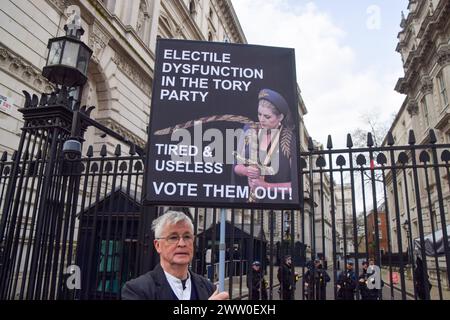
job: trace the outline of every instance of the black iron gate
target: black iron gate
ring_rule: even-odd
[[[347,135],[347,149],[333,150],[331,137],[329,137],[326,149],[317,150],[310,139],[308,152],[302,153],[303,176],[308,180],[311,190],[311,201],[317,204],[317,208],[311,206],[312,214],[317,218],[319,210],[321,225],[316,226],[324,230],[324,194],[327,187],[330,198],[330,218],[332,233],[332,260],[334,266],[338,266],[341,259],[345,266],[348,259],[354,261],[356,275],[361,273],[361,260],[373,259],[381,268],[384,283],[387,287],[382,291],[387,299],[407,299],[412,298],[431,299],[450,299],[445,293],[449,287],[450,256],[448,236],[449,228],[449,213],[448,202],[450,198],[449,164],[450,158],[449,145],[438,145],[434,131],[430,129],[426,144],[416,145],[414,131],[410,130],[407,146],[395,146],[393,134],[388,132],[384,147],[375,147],[370,132],[367,138],[367,148],[354,148],[351,136]],[[339,268],[334,267],[333,271],[335,280]],[[427,283],[430,276],[431,290]],[[322,248],[326,245],[322,237]],[[329,184],[323,183],[328,178]],[[423,268],[418,266],[423,261]]]
[[[279,299],[277,271],[284,255],[291,254],[300,279],[296,287],[295,299],[306,299],[302,280],[308,260],[319,259],[332,277],[327,290],[327,299],[335,299],[337,295],[336,279],[349,260],[353,261],[356,274],[361,274],[361,261],[373,258],[381,268],[381,275],[385,285],[382,290],[383,299],[408,299],[421,297],[414,286],[417,276],[417,256],[423,261],[422,277],[429,277],[433,288],[425,290],[425,298],[446,299],[449,285],[448,200],[450,196],[450,145],[437,145],[434,132],[430,131],[428,145],[416,145],[412,131],[408,146],[395,146],[389,133],[385,147],[374,147],[369,133],[367,148],[353,148],[350,136],[345,150],[333,150],[330,137],[326,150],[314,146],[311,139],[308,151],[301,153],[302,175],[301,192],[304,196],[300,210],[281,211],[232,209],[228,210],[226,242],[226,287],[233,299],[255,298],[247,287],[251,262],[260,261],[266,274],[269,299]],[[151,221],[168,208],[142,207],[144,154],[131,143],[104,127],[98,128],[122,142],[116,146],[99,145],[87,147],[82,156],[65,151],[64,143],[75,135],[81,139],[89,124],[90,108],[78,107],[63,88],[49,96],[33,97],[26,93],[26,103],[22,111],[25,121],[18,150],[11,155],[4,153],[0,160],[0,299],[120,299],[120,289],[125,282],[151,269],[158,261],[152,246],[153,236],[150,231]],[[209,208],[178,208],[192,216],[197,236],[192,270],[217,280],[217,263],[207,266],[205,260],[206,249],[211,248],[213,261],[218,252],[218,210]],[[354,298],[361,298],[357,287]]]

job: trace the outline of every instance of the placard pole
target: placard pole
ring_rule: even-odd
[[[219,255],[219,292],[221,292],[225,291],[225,235],[226,213],[226,209],[222,208],[221,210],[220,231]]]

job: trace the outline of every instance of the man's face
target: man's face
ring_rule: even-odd
[[[189,265],[193,257],[193,241],[187,241],[182,237],[188,238],[189,235],[192,240],[193,238],[192,230],[187,222],[180,222],[176,224],[166,224],[163,229],[161,237],[165,239],[154,240],[154,245],[158,253],[159,253],[161,262],[178,265]],[[168,238],[178,236],[181,238],[173,244]]]
[[[291,258],[287,258],[286,261],[287,265],[291,265],[292,261],[292,259]]]
[[[352,270],[353,269],[353,265],[349,264],[347,264],[347,270]]]

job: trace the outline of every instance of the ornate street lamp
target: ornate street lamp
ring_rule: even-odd
[[[81,25],[80,9],[76,6],[72,6],[67,9],[70,15],[64,28],[66,32],[65,36],[49,39],[48,44],[49,53],[48,53],[46,65],[43,69],[42,74],[51,82],[62,87],[62,92],[76,92],[77,97],[74,99],[80,99],[81,95],[81,88],[87,81],[87,72],[90,59],[93,51],[81,40],[81,36],[85,33]],[[63,149],[63,153],[72,160],[81,156],[82,145],[80,141],[83,139],[79,135],[80,116],[78,110],[73,110],[72,130],[70,138],[64,142]],[[74,106],[68,106],[72,109]]]
[[[46,65],[43,69],[43,74],[50,82],[70,88],[83,86],[87,80],[87,72],[89,61],[93,51],[84,43],[80,40],[85,31],[81,26],[81,17],[76,13],[70,17],[68,23],[63,27],[67,34],[61,37],[49,39],[48,46],[49,51]]]
[[[66,32],[65,36],[49,39],[48,44],[49,51],[46,64],[42,73],[49,81],[62,87],[56,90],[54,94],[63,96],[72,92],[71,96],[76,100],[80,100],[82,86],[87,82],[87,73],[89,62],[93,52],[80,38],[84,33],[81,23],[80,8],[74,5],[66,9],[70,15],[64,28]],[[67,106],[73,111],[72,122],[71,137],[64,142],[63,148],[63,152],[67,158],[72,159],[79,158],[81,155],[83,137],[80,129],[84,130],[89,126],[93,126],[116,139],[131,146],[138,154],[143,155],[143,149],[135,145],[130,141],[119,134],[96,121],[88,116],[93,108],[80,107],[78,103],[73,105],[70,102]],[[78,97],[73,96],[75,91]]]

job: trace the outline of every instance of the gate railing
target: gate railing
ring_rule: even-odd
[[[331,240],[333,265],[336,265],[337,251],[342,251],[345,265],[350,255],[357,256],[361,252],[365,254],[365,260],[373,258],[377,264],[388,271],[385,280],[390,288],[390,295],[394,299],[394,288],[399,288],[402,299],[406,299],[407,290],[417,298],[430,298],[429,285],[417,286],[411,285],[409,289],[406,282],[415,283],[419,280],[428,279],[431,270],[434,274],[433,298],[444,299],[444,295],[449,287],[450,257],[448,237],[450,186],[449,174],[450,144],[436,144],[437,140],[434,131],[430,130],[427,144],[415,145],[414,131],[409,132],[409,146],[395,146],[392,134],[388,133],[385,147],[374,147],[371,134],[368,135],[367,148],[354,148],[350,134],[347,138],[347,149],[334,150],[330,136],[326,150],[316,150],[310,140],[308,152],[301,153],[304,178],[309,179],[309,186],[317,185],[311,195],[311,201],[318,205],[310,207],[314,216],[320,216],[319,220],[323,224],[318,228],[325,229],[324,222],[331,222],[332,235]],[[400,277],[399,287],[393,282],[393,266],[397,266]],[[406,265],[414,266],[415,271],[406,276]],[[361,274],[361,263],[355,263],[355,274]],[[417,258],[423,261],[423,269],[418,264]],[[325,247],[325,238],[321,238],[321,247]],[[336,280],[338,270],[334,267],[333,272]],[[330,179],[328,186],[323,183],[325,178]],[[312,256],[316,251],[316,244],[313,244]],[[323,197],[329,197],[328,203]],[[328,212],[332,213],[327,220]],[[392,258],[395,254],[395,264]]]

